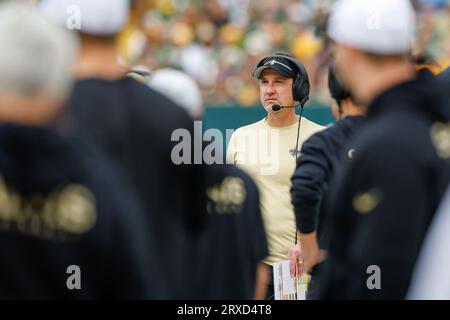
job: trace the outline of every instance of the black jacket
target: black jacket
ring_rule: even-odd
[[[448,92],[449,90],[450,92],[450,67],[447,68],[447,69],[442,72],[439,76],[440,80],[444,82]]]
[[[319,274],[320,298],[347,299],[369,298],[400,299],[405,298],[414,265],[426,231],[450,179],[450,170],[448,140],[449,133],[450,107],[444,98],[444,90],[435,77],[422,73],[412,80],[393,87],[380,95],[371,103],[366,124],[359,130],[354,142],[355,156],[346,169],[341,172],[338,182],[332,186],[330,222],[333,229],[328,256],[323,269]],[[368,290],[367,282],[374,283],[370,266],[380,267],[381,289]]]
[[[110,166],[92,150],[81,148],[79,144],[68,140],[48,129],[0,124],[0,251],[0,299],[45,299],[158,298],[162,288],[157,283],[157,261],[152,261],[152,250],[148,230],[143,222],[143,214],[126,190],[125,181],[115,175]],[[68,266],[77,265],[81,272],[81,290],[68,290],[67,281],[74,271],[67,273]],[[90,160],[88,165],[86,157]]]
[[[338,167],[340,162],[352,154],[351,148],[348,144],[355,131],[360,127],[364,119],[362,116],[348,116],[328,128],[313,135],[303,143],[300,156],[292,179],[291,195],[297,222],[297,227],[300,232],[306,234],[314,231],[318,232],[319,245],[322,249],[326,247],[326,232],[324,233],[323,227],[325,219],[323,207],[331,178]]]
[[[129,177],[142,204],[148,211],[153,224],[161,224],[161,219],[186,218],[189,226],[194,228],[195,218],[190,215],[199,214],[198,207],[192,208],[198,195],[196,181],[201,180],[201,167],[192,165],[175,165],[172,159],[172,151],[179,141],[172,141],[172,134],[177,130],[187,130],[191,136],[191,144],[194,144],[193,122],[186,111],[162,95],[133,79],[128,77],[113,81],[96,78],[80,80],[76,82],[70,101],[70,108],[75,118],[76,132],[84,141],[95,145]],[[162,232],[161,228],[157,228],[156,232]],[[193,151],[189,160],[195,155]]]
[[[187,272],[185,278],[187,282],[186,288],[189,292],[182,298],[205,299],[243,299],[250,300],[254,298],[254,293],[257,267],[268,254],[266,236],[260,210],[258,191],[254,182],[243,172],[234,166],[225,164],[214,164],[205,167],[206,173],[206,186],[208,218],[204,227],[200,233],[186,237],[189,245],[185,251],[186,261],[183,265]]]
[[[204,191],[202,183],[202,166],[190,164],[176,165],[172,160],[172,152],[179,141],[172,141],[172,134],[181,131],[187,133],[192,152],[188,157],[191,161],[195,154],[192,147],[195,142],[193,131],[193,121],[183,109],[155,91],[131,78],[125,78],[113,81],[101,79],[87,79],[76,82],[70,102],[70,108],[74,115],[77,134],[85,144],[94,144],[131,182],[132,190],[146,212],[147,225],[151,228],[158,259],[164,273],[160,275],[161,280],[165,278],[170,289],[168,298],[180,296],[177,290],[182,279],[180,255],[173,250],[182,247],[182,239],[178,236],[187,228],[192,231],[198,230],[204,219]]]

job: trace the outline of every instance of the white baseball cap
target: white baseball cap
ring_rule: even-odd
[[[415,37],[415,14],[412,6],[410,0],[340,0],[333,6],[330,17],[327,30],[329,37],[335,41],[366,52],[378,54],[400,54],[408,52],[412,48]]]
[[[183,108],[194,118],[199,118],[203,113],[203,103],[200,90],[196,82],[184,72],[174,69],[164,68],[156,71],[152,74],[147,82],[148,85],[155,90],[164,95]]]
[[[0,38],[3,46],[0,52],[0,93],[13,92],[23,96],[28,94],[43,95],[59,99],[66,99],[70,93],[73,81],[71,71],[75,59],[78,51],[78,41],[74,35],[55,24],[44,16],[34,6],[21,1],[0,2]]]
[[[54,20],[59,24],[69,29],[74,29],[86,34],[97,35],[113,35],[121,31],[126,25],[128,21],[129,9],[130,4],[128,0],[42,0],[39,4],[41,10],[45,15]]]

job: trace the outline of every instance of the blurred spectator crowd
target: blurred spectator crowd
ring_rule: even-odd
[[[335,1],[330,0],[137,0],[133,4],[133,11],[128,28],[122,34],[120,44],[121,51],[127,63],[133,66],[140,65],[152,70],[164,67],[175,67],[183,70],[197,80],[202,89],[206,105],[231,105],[254,106],[259,102],[257,83],[252,77],[252,70],[257,61],[263,56],[275,52],[289,52],[305,64],[309,73],[312,88],[311,97],[317,103],[327,104],[330,100],[326,85],[328,48],[325,28],[330,8]],[[419,21],[418,38],[414,55],[420,55],[435,61],[443,68],[450,65],[450,0],[415,0],[414,3]]]

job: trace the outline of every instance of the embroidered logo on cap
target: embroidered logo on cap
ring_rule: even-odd
[[[291,68],[285,64],[275,60],[275,59],[272,60],[267,62],[263,65],[269,65],[273,66],[275,64],[279,64],[288,69],[291,71],[292,71],[292,68]]]

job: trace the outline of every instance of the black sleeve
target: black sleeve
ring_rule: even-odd
[[[334,228],[326,269],[329,274],[325,274],[323,279],[327,279],[331,282],[323,286],[327,290],[331,290],[333,297],[368,299],[369,298],[400,299],[405,296],[415,262],[427,226],[427,188],[426,169],[422,167],[414,152],[389,143],[366,150],[362,158],[354,162],[346,173],[344,183],[340,186],[341,190],[333,215]],[[368,267],[373,265],[378,266],[381,272],[381,290],[369,290],[367,284],[369,276]]]
[[[330,161],[328,155],[327,145],[320,132],[307,139],[303,145],[301,151],[301,155],[298,161],[296,169],[292,178],[291,196],[297,223],[298,230],[302,233],[310,233],[316,230],[316,225],[319,214],[320,205],[324,194],[327,189],[328,181],[331,170]]]

